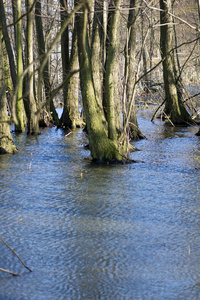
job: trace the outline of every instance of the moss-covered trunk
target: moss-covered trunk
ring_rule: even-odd
[[[89,146],[91,153],[92,158],[97,161],[114,161],[123,159],[120,153],[119,148],[117,143],[117,139],[111,141],[108,137],[101,111],[99,108],[98,103],[96,99],[92,76],[91,61],[91,55],[88,42],[87,35],[87,15],[88,11],[86,6],[84,10],[84,15],[81,14],[77,14],[76,19],[76,23],[78,27],[78,48],[79,52],[80,74],[80,79],[82,96],[84,108],[85,113],[86,117],[87,128],[89,140]]]
[[[172,1],[160,0],[160,10],[161,8],[160,17],[160,21],[161,25],[160,30],[160,39],[161,53],[163,60],[163,71],[165,94],[166,99],[165,106],[165,112],[166,114],[174,124],[187,123],[191,121],[190,116],[186,110],[178,94],[176,78],[174,69],[173,50],[172,52],[174,38],[173,23],[173,19],[170,13],[172,10]]]
[[[4,154],[9,153],[11,154],[16,152],[17,151],[16,147],[13,143],[13,140],[10,131],[10,127],[9,118],[7,112],[7,106],[6,91],[5,82],[4,69],[3,60],[2,43],[0,38],[0,154]],[[2,33],[0,29],[0,37]]]
[[[25,130],[25,125],[24,123],[26,118],[25,116],[25,112],[23,100],[23,80],[21,80],[21,76],[23,75],[23,68],[22,49],[22,40],[21,21],[21,0],[17,0],[17,19],[19,20],[16,25],[17,29],[17,41],[16,45],[17,55],[17,92],[16,107],[16,111],[17,123],[15,126],[15,130],[20,132]]]
[[[14,56],[10,40],[8,33],[6,21],[5,11],[4,7],[3,0],[0,0],[0,25],[2,28],[3,37],[5,44],[8,57],[9,61],[10,72],[11,74],[12,82],[14,89],[16,86],[16,70]]]
[[[3,54],[4,70],[5,80],[6,92],[8,108],[9,115],[13,114],[12,113],[11,110],[12,106],[13,90],[13,86],[10,74],[10,71],[9,66],[7,53],[4,39],[2,39],[2,48]]]

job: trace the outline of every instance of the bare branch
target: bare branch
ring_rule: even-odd
[[[171,16],[185,24],[191,28],[195,30],[200,31],[200,29],[197,28],[197,26],[194,26],[189,23],[185,20],[169,12],[168,11],[169,16],[170,14]],[[160,12],[163,11],[162,9],[151,6],[146,2],[148,1],[143,0],[143,1],[148,8],[152,10],[155,10]],[[165,23],[164,25],[166,25]]]
[[[15,25],[22,19],[30,13],[33,9],[35,4],[38,0],[34,0],[34,1],[28,12],[27,12],[22,15],[21,16],[18,20],[15,21],[17,22],[14,22],[6,26],[7,27],[11,27]],[[3,27],[0,27],[0,30],[3,30]]]
[[[14,276],[20,276],[20,274],[16,273],[13,272],[2,268],[0,268],[0,271],[2,271],[10,274]]]
[[[33,271],[28,267],[26,265],[19,256],[14,249],[11,248],[5,241],[1,235],[0,234],[0,239],[1,239],[3,244],[7,246],[17,257],[24,266],[26,268],[31,272]]]

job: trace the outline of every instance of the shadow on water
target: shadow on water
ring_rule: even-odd
[[[28,274],[2,244],[0,248],[1,266],[22,274],[20,278],[0,273],[0,299],[200,299],[200,293],[200,250],[199,246],[200,216],[200,164],[198,159],[200,148],[199,137],[194,136],[198,128],[171,128],[158,121],[151,123],[149,112],[141,112],[138,117],[141,130],[147,138],[133,144],[142,150],[132,154],[133,159],[146,162],[127,165],[99,165],[90,163],[90,153],[82,147],[88,142],[81,129],[66,137],[61,129],[43,129],[41,135],[36,138],[23,135],[13,136],[19,150],[16,155],[0,156],[0,220],[1,235],[16,250],[33,272]],[[24,220],[19,223],[14,223],[20,218]],[[4,227],[8,223],[13,224]]]

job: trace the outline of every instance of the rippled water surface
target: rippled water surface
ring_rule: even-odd
[[[6,273],[0,272],[0,299],[74,299],[200,299],[200,159],[200,138],[195,136],[196,127],[186,128],[171,128],[158,121],[150,123],[151,112],[139,112],[139,125],[147,139],[133,144],[141,149],[130,156],[140,162],[129,165],[98,165],[90,163],[90,153],[82,147],[88,142],[83,132],[78,130],[66,137],[64,132],[55,128],[43,129],[41,135],[36,138],[23,135],[13,136],[19,151],[17,155],[0,156],[0,233],[8,244],[13,247],[33,272],[30,273],[4,245],[0,245],[0,267],[20,273],[21,277],[14,277]],[[17,223],[21,217],[22,221]]]

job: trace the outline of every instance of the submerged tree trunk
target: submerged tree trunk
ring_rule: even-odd
[[[192,121],[189,114],[186,110],[179,96],[178,92],[176,79],[174,67],[173,53],[172,51],[174,38],[173,25],[173,19],[170,13],[172,9],[172,4],[171,0],[160,0],[160,10],[161,8],[160,17],[160,21],[161,25],[160,30],[160,39],[161,53],[163,60],[163,71],[165,94],[166,99],[165,106],[165,114],[169,117],[173,124],[188,123]]]
[[[136,59],[135,61],[136,51],[136,45],[137,25],[137,21],[139,10],[139,4],[140,0],[130,0],[130,8],[127,27],[128,36],[127,37],[127,44],[125,50],[125,79],[128,82],[125,82],[126,96],[126,108],[124,108],[125,112],[124,119],[124,123],[127,116],[127,108],[133,99],[132,109],[128,127],[127,130],[128,137],[135,140],[137,139],[144,138],[139,128],[136,115],[135,99],[134,99],[132,94],[135,83],[135,78],[137,70]]]
[[[80,116],[79,107],[79,72],[75,72],[72,77],[71,75],[68,82],[64,88],[65,89],[67,88],[66,94],[66,98],[64,100],[64,107],[63,114],[61,120],[62,124],[66,127],[73,129],[77,127],[81,127],[82,125],[82,120]],[[77,37],[77,33],[73,32],[73,40],[71,53],[70,62],[70,67],[69,72],[74,72],[78,70],[79,68],[78,52]]]
[[[28,112],[27,114],[28,118],[28,134],[39,134],[39,121],[36,103],[34,94],[34,90],[33,71],[34,71],[33,64],[33,15],[33,11],[28,12],[33,3],[33,0],[26,0],[27,18],[27,33],[26,37],[27,49],[26,57],[27,55],[26,63],[27,61],[28,72],[26,78],[26,98],[28,101],[28,106],[27,104]]]
[[[8,115],[7,110],[7,104],[6,93],[5,82],[4,69],[3,60],[2,43],[0,38],[0,154],[4,154],[9,153],[11,154],[16,152],[17,150],[15,145],[14,145],[12,137],[10,131],[10,124]],[[0,29],[0,37],[2,33]]]
[[[108,161],[117,160],[121,161],[123,158],[119,150],[117,139],[109,139],[105,127],[103,123],[103,119],[102,114],[99,108],[95,93],[92,76],[91,61],[91,54],[89,48],[87,33],[87,17],[88,11],[86,6],[84,10],[84,15],[80,14],[76,14],[76,23],[78,27],[78,48],[79,52],[80,74],[80,79],[82,96],[84,108],[85,113],[86,117],[87,128],[89,140],[89,146],[93,160],[98,161]]]
[[[44,84],[45,96],[46,100],[45,102],[46,112],[43,111],[43,119],[41,123],[47,126],[52,122],[52,120],[56,122],[57,125],[59,122],[57,113],[54,106],[53,99],[51,96],[51,89],[49,71],[49,66],[47,61],[39,77],[39,80],[43,80]],[[38,53],[40,57],[40,61],[42,62],[46,51],[45,46],[45,42],[44,37],[42,20],[41,7],[41,3],[40,1],[36,1],[35,8],[35,14],[36,32],[38,47]],[[39,87],[39,89],[39,100],[41,103],[41,91]],[[40,88],[42,86],[41,82],[37,82]]]
[[[62,127],[69,128],[73,129],[82,125],[82,122],[79,111],[79,76],[78,72],[72,75],[74,76],[70,76],[69,80],[65,83],[63,87],[64,105],[63,113],[61,118],[60,123]],[[72,47],[70,56],[69,43],[69,32],[67,27],[64,33],[61,38],[61,49],[62,57],[63,77],[63,81],[65,81],[70,72],[76,71],[79,69],[78,53],[77,36],[76,27],[74,28],[73,33]],[[64,5],[63,0],[60,0],[61,4],[61,23],[63,23],[67,17],[68,14]]]
[[[15,131],[17,131],[21,132],[25,130],[25,121],[26,117],[25,116],[25,112],[23,100],[23,80],[21,80],[21,76],[23,75],[23,65],[22,52],[21,25],[21,20],[19,20],[21,18],[21,0],[17,0],[17,16],[18,22],[16,26],[17,26],[17,42],[16,46],[17,50],[17,93],[16,106],[16,110],[17,124],[15,124]]]

